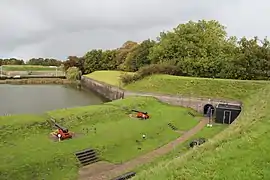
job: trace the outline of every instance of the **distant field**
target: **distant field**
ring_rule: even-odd
[[[5,71],[55,71],[56,69],[57,68],[47,66],[43,66],[31,65],[4,65],[2,67],[4,72]]]
[[[23,115],[0,117],[0,148],[0,159],[1,163],[0,170],[0,179],[18,179],[22,180],[37,179],[48,179],[52,180],[57,179],[76,179],[78,171],[77,163],[73,153],[90,147],[97,149],[100,153],[102,159],[110,162],[119,163],[127,161],[163,145],[181,136],[181,132],[176,132],[170,129],[167,124],[170,122],[180,130],[185,131],[192,128],[198,123],[198,119],[188,115],[189,109],[173,106],[161,103],[154,98],[146,97],[132,97],[108,103],[104,105],[90,106],[52,111],[47,114],[38,116],[32,115]],[[49,117],[53,117],[58,120],[66,118],[59,123],[71,131],[81,133],[80,137],[58,143],[53,141],[49,138],[49,134],[52,130],[46,121]],[[130,109],[136,109],[149,112],[151,119],[144,121],[129,117]],[[146,134],[148,138],[142,142],[142,134]],[[89,133],[84,129],[89,129]],[[136,140],[141,142],[139,145]],[[93,131],[96,127],[96,133]]]
[[[140,92],[150,92],[166,94],[175,95],[193,96],[197,97],[216,98],[230,99],[239,100],[245,98],[254,92],[254,93],[259,89],[265,86],[269,82],[263,81],[253,81],[231,80],[203,78],[183,77],[179,76],[163,75],[154,75],[145,78],[134,83],[128,85],[124,87],[125,89]],[[97,71],[87,75],[87,76],[99,81],[100,81],[114,85],[118,83],[119,85],[119,75],[124,72],[115,71]]]
[[[121,86],[121,83],[120,78],[121,74],[123,74],[127,73],[127,72],[117,71],[96,71],[87,75],[85,75],[85,76],[93,79],[99,81],[104,82],[111,85],[117,86]],[[132,72],[128,72],[128,73],[129,74],[133,74]]]

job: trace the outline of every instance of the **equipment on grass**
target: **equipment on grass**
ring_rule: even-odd
[[[131,111],[138,113],[136,115],[137,118],[144,119],[148,119],[149,117],[148,113],[146,112],[145,112],[134,110]]]
[[[206,142],[206,139],[204,138],[198,138],[200,139],[196,139],[192,141],[192,142],[188,145],[192,148],[196,146],[198,146]]]
[[[51,118],[51,122],[53,123],[56,128],[58,128],[57,130],[52,133],[52,135],[56,136],[56,137],[60,139],[58,140],[63,140],[72,138],[72,134],[70,133],[68,129],[63,127],[57,123],[56,122],[55,120]]]
[[[168,125],[172,130],[177,131],[179,129],[172,124],[173,123],[168,123]]]

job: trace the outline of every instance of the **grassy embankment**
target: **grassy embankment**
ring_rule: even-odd
[[[102,82],[115,86],[122,87],[122,82],[121,84],[120,78],[121,74],[123,74],[127,73],[127,72],[117,71],[107,71],[103,70],[105,71],[96,71],[92,73],[85,75],[85,76],[101,82]],[[128,73],[129,74],[133,74],[132,72],[128,72]]]
[[[269,140],[270,136],[270,128],[269,124],[270,115],[269,111],[270,107],[270,86],[266,84],[264,89],[258,90],[257,94],[250,97],[244,101],[245,108],[241,115],[235,124],[232,125],[209,142],[179,158],[175,158],[172,160],[166,160],[157,164],[137,175],[134,179],[152,179],[159,180],[168,179],[166,180],[183,179],[201,180],[216,179],[252,180],[265,179],[270,179],[270,175],[269,171],[270,167],[270,160],[269,156],[270,146]]]
[[[270,179],[269,166],[270,159],[268,153],[270,150],[270,145],[269,141],[270,135],[270,128],[269,123],[270,115],[269,111],[270,107],[270,86],[268,82],[250,81],[217,80],[196,78],[177,77],[165,75],[155,75],[129,85],[123,88],[131,90],[138,90],[148,92],[155,92],[167,94],[176,94],[206,97],[210,97],[231,99],[242,100],[244,104],[243,112],[236,122],[228,128],[213,138],[202,146],[186,153],[185,155],[175,158],[177,152],[173,152],[162,158],[157,159],[154,163],[144,166],[145,170],[137,175],[134,179],[153,179],[158,180],[169,179],[167,180],[184,179],[200,180],[207,179]],[[184,147],[180,146],[180,150]]]
[[[199,97],[214,98],[228,99],[241,100],[246,98],[252,94],[257,92],[255,91],[265,86],[266,82],[264,81],[252,81],[234,80],[220,79],[198,78],[184,77],[165,75],[152,75],[154,76],[147,77],[141,80],[126,86],[121,86],[122,88],[133,91],[140,92],[149,92],[165,94],[174,95],[179,95]],[[121,84],[119,76],[124,72],[116,71],[97,71],[85,76],[89,77],[95,80],[101,81],[113,85],[117,85]]]
[[[96,148],[100,152],[102,159],[115,163],[125,161],[150,151],[180,136],[180,134],[171,130],[167,125],[170,122],[183,131],[190,129],[198,123],[198,119],[190,116],[187,109],[167,105],[159,102],[153,98],[139,97],[127,98],[129,99],[120,100],[102,105],[75,108],[73,109],[57,110],[40,116],[24,115],[0,117],[0,136],[1,140],[0,145],[0,159],[1,163],[0,168],[0,179],[19,179],[23,180],[36,179],[76,179],[78,171],[77,162],[73,153],[88,148]],[[83,133],[80,137],[61,142],[54,142],[49,138],[49,134],[52,130],[46,120],[51,116],[57,119],[66,118],[59,123],[77,133]],[[148,111],[152,118],[146,121],[142,121],[129,117],[127,110],[132,108]],[[147,138],[144,142],[142,139],[142,134],[146,134]],[[135,140],[142,141],[140,145]],[[92,130],[96,127],[96,133]],[[90,129],[88,134],[86,128]],[[141,150],[137,149],[140,146]]]

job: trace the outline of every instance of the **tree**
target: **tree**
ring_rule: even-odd
[[[116,51],[115,61],[117,68],[118,69],[122,70],[124,69],[123,64],[125,61],[128,54],[131,50],[134,47],[138,45],[136,42],[130,41],[125,42],[122,46],[123,47],[118,48]]]
[[[102,50],[98,50],[94,49],[95,50],[92,50],[86,53],[84,57],[85,61],[84,60],[84,65],[85,73],[87,73],[87,74],[97,70],[102,70],[102,66],[101,62],[102,56]]]
[[[13,58],[9,58],[11,59],[0,59],[0,65],[23,65],[24,63],[24,61],[19,59]]]
[[[123,66],[124,66],[124,70],[129,71],[136,71],[140,68],[146,65],[149,65],[151,62],[148,56],[149,56],[150,49],[155,45],[155,41],[149,39],[144,41],[136,46],[135,46],[131,49],[127,56]]]
[[[115,60],[116,56],[116,52],[118,51],[115,50],[105,50],[107,51],[103,51],[102,56],[100,63],[101,65],[102,63],[102,69],[105,70],[113,70],[117,69],[117,64]]]
[[[50,58],[32,58],[28,60],[27,63],[29,65],[35,65],[50,66],[60,66],[63,62],[59,60]]]
[[[68,56],[67,60],[64,63],[64,69],[66,72],[68,68],[73,67],[78,67],[78,68],[84,75],[84,61],[85,61],[83,57],[72,56]]]
[[[82,72],[78,69],[80,68],[75,67],[71,67],[69,68],[68,69],[66,75],[67,79],[69,80],[76,81],[74,80],[79,80],[81,78]]]
[[[194,76],[210,77],[216,75],[220,72],[220,62],[218,59],[224,52],[225,48],[229,42],[226,37],[227,34],[224,27],[219,22],[212,20],[210,21],[200,20],[197,22],[189,21],[188,23],[179,25],[171,32],[161,33],[158,43],[154,46],[150,52],[149,57],[152,63],[157,63],[167,61],[172,61],[174,64],[179,66],[187,75]]]

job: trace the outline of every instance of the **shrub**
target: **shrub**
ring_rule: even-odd
[[[167,64],[150,64],[152,65],[148,65],[141,68],[134,74],[133,75],[129,74],[126,73],[121,75],[120,78],[121,82],[125,85],[129,84],[133,82],[144,78],[151,75],[156,74],[162,74],[177,75],[181,75],[183,74],[179,67],[173,65]]]
[[[137,73],[138,73],[141,78],[143,78],[150,75],[155,74],[161,74],[178,75],[182,75],[182,72],[181,72],[179,67],[173,65],[167,64],[152,64],[143,67],[139,69]]]
[[[69,80],[76,81],[74,80],[79,80],[81,78],[82,72],[76,67],[71,67],[69,68],[68,69],[66,75],[67,79]]]
[[[120,75],[120,81],[125,85],[129,84],[140,79],[140,78],[137,73],[133,74],[124,73]]]

